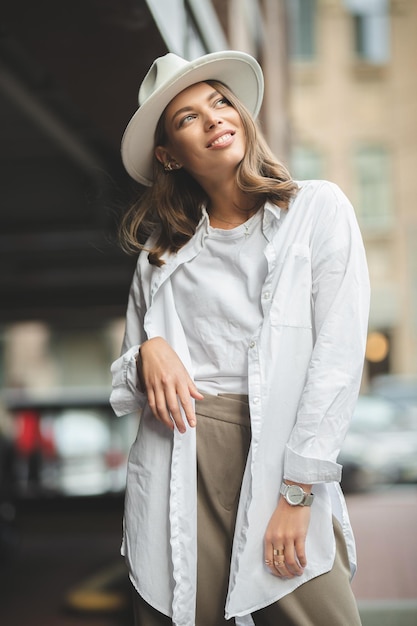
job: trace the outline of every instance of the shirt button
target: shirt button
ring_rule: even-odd
[[[250,348],[254,348],[256,346],[256,342],[252,340],[251,342],[250,340],[249,347]]]
[[[255,404],[259,404],[259,400],[260,401],[259,397],[254,397],[253,399],[253,403]]]
[[[270,299],[270,295],[271,295],[269,291],[267,291],[263,294],[263,298],[267,300]]]

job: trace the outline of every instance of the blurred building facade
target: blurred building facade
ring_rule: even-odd
[[[299,179],[324,178],[338,183],[353,203],[365,241],[372,285],[372,296],[366,373],[367,378],[380,373],[417,374],[417,176],[417,76],[414,65],[417,54],[417,2],[409,0],[229,0],[226,4],[219,0],[216,4],[227,30],[229,45],[256,55],[265,69],[266,97],[262,115],[264,131],[277,156],[289,162],[294,176]]]
[[[370,325],[370,340],[368,344],[368,373],[417,373],[417,252],[417,176],[417,76],[413,68],[417,54],[417,3],[411,0],[319,0],[310,2],[311,20],[307,26],[298,13],[293,43],[293,61],[291,65],[291,119],[294,171],[303,177],[324,177],[336,181],[351,198],[357,213],[367,252],[372,286]],[[290,2],[302,9],[306,2]]]

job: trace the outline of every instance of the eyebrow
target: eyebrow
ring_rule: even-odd
[[[194,107],[190,106],[186,106],[177,110],[172,116],[171,121],[174,121],[177,116],[183,113],[189,112],[194,110]],[[206,99],[208,103],[210,101],[220,94],[217,90],[215,90],[209,94]]]

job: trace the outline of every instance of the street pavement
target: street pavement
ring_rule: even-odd
[[[116,498],[76,500],[48,504],[22,503],[18,506],[17,529],[17,545],[7,560],[0,561],[0,626],[131,626],[130,591],[119,552],[123,498]],[[347,503],[357,542],[359,567],[353,582],[353,589],[358,601],[364,626],[417,626],[417,489],[413,487],[390,487],[373,493],[348,495]]]
[[[417,626],[417,490],[415,486],[382,487],[379,491],[365,494],[347,496],[348,508],[356,539],[358,559],[358,570],[353,580],[352,587],[358,602],[364,626]]]
[[[368,494],[352,495],[347,498],[348,508],[356,539],[358,558],[358,570],[353,582],[353,590],[358,600],[400,600],[405,599],[417,601],[417,489],[396,487]]]

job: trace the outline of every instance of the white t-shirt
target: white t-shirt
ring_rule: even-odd
[[[209,227],[202,251],[189,262],[180,266],[172,275],[172,282],[177,311],[184,329],[195,371],[194,379],[198,388],[203,392],[214,394],[223,393],[248,393],[247,372],[248,359],[247,354],[249,340],[262,324],[261,291],[267,272],[267,263],[264,252],[267,241],[262,231],[263,209],[259,211],[243,224],[229,230]]]

